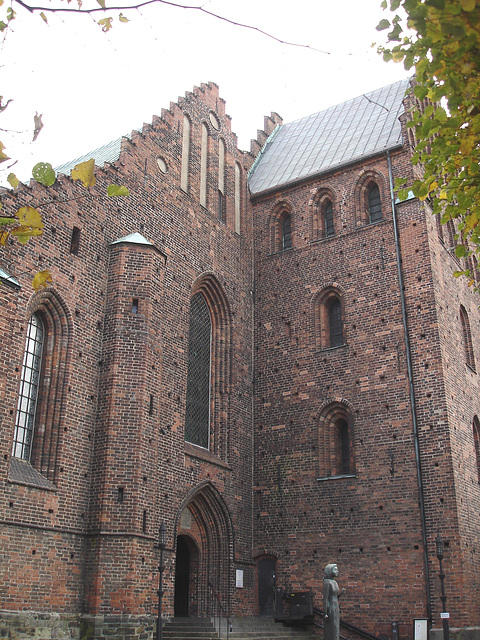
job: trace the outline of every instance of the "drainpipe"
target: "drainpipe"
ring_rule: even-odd
[[[427,540],[423,479],[421,464],[415,393],[414,389],[410,343],[407,318],[404,285],[401,263],[401,254],[396,212],[391,158],[388,149],[386,152],[388,167],[390,191],[396,250],[398,277],[399,287],[401,299],[402,317],[405,339],[407,370],[409,382],[409,388],[414,440],[417,476],[419,491],[419,500],[422,530],[424,565],[425,563],[426,594],[427,598],[427,615],[430,625],[432,613],[429,566],[428,561]]]

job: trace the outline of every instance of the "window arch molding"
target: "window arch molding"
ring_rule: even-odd
[[[336,398],[325,401],[320,409],[317,419],[318,431],[318,440],[319,464],[318,468],[319,478],[325,478],[347,476],[355,476],[355,471],[353,407],[346,399]]]
[[[345,314],[344,291],[335,283],[324,287],[316,296],[313,301],[314,327],[316,346],[321,349],[327,349],[339,347],[346,344],[345,327]]]
[[[199,277],[192,286],[191,293],[191,300],[198,294],[202,295],[208,308],[211,321],[210,379],[210,387],[209,438],[208,447],[204,447],[217,456],[226,460],[228,455],[228,435],[227,430],[229,411],[229,392],[231,388],[231,349],[232,315],[227,296],[214,274],[206,273]],[[187,405],[189,400],[187,396]]]
[[[388,192],[386,185],[385,177],[379,172],[368,170],[359,175],[355,189],[355,198],[356,226],[365,226],[379,221],[385,219],[386,207],[387,200],[386,195]],[[378,189],[379,205],[380,209],[375,209],[375,217],[373,220],[371,215],[372,195],[372,191],[376,186]]]
[[[73,320],[67,306],[61,297],[53,290],[49,289],[34,296],[28,308],[28,323],[34,315],[40,319],[44,330],[44,338],[41,368],[39,374],[38,389],[33,427],[33,435],[29,455],[20,455],[44,476],[54,483],[55,481],[61,446],[61,436],[66,410],[66,395],[69,367],[72,354]],[[12,455],[19,454],[12,447]],[[22,359],[25,352],[25,344],[23,344]],[[15,434],[18,434],[16,421]]]
[[[337,215],[336,205],[337,199],[336,194],[331,188],[320,188],[314,196],[312,203],[312,238],[314,241],[335,235],[339,233],[339,221]],[[325,214],[329,203],[331,204],[332,210],[332,214],[331,229],[327,222]]]
[[[286,201],[282,201],[276,205],[267,220],[267,226],[269,237],[270,253],[275,253],[283,251],[293,247],[292,237],[293,227],[292,217],[293,210],[292,206]],[[290,245],[285,247],[285,239],[284,235],[289,220],[290,222]]]

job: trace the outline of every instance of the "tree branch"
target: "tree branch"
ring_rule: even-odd
[[[281,44],[312,50],[330,56],[330,52],[324,51],[308,45],[286,41],[279,38],[257,27],[235,21],[207,10],[203,6],[187,5],[180,4],[166,0],[146,0],[137,4],[133,4],[125,6],[114,6],[103,8],[99,6],[91,9],[71,8],[58,7],[58,8],[35,6],[29,5],[22,0],[12,0],[31,13],[38,12],[60,13],[58,12],[69,13],[91,14],[96,12],[115,11],[121,11],[139,9],[145,6],[158,3],[178,8],[193,10],[197,10],[209,16],[235,26],[255,31]]]

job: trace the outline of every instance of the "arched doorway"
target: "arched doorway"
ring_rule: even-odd
[[[222,497],[214,486],[209,482],[205,482],[190,492],[184,501],[177,518],[177,545],[175,567],[175,591],[174,610],[175,616],[214,616],[220,601],[223,610],[229,612],[231,595],[233,588],[233,531],[230,516]]]

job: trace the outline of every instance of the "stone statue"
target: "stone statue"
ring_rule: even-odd
[[[324,624],[324,640],[339,640],[340,632],[340,624],[339,599],[345,591],[344,587],[340,593],[336,579],[339,573],[336,563],[326,564],[323,585]]]

